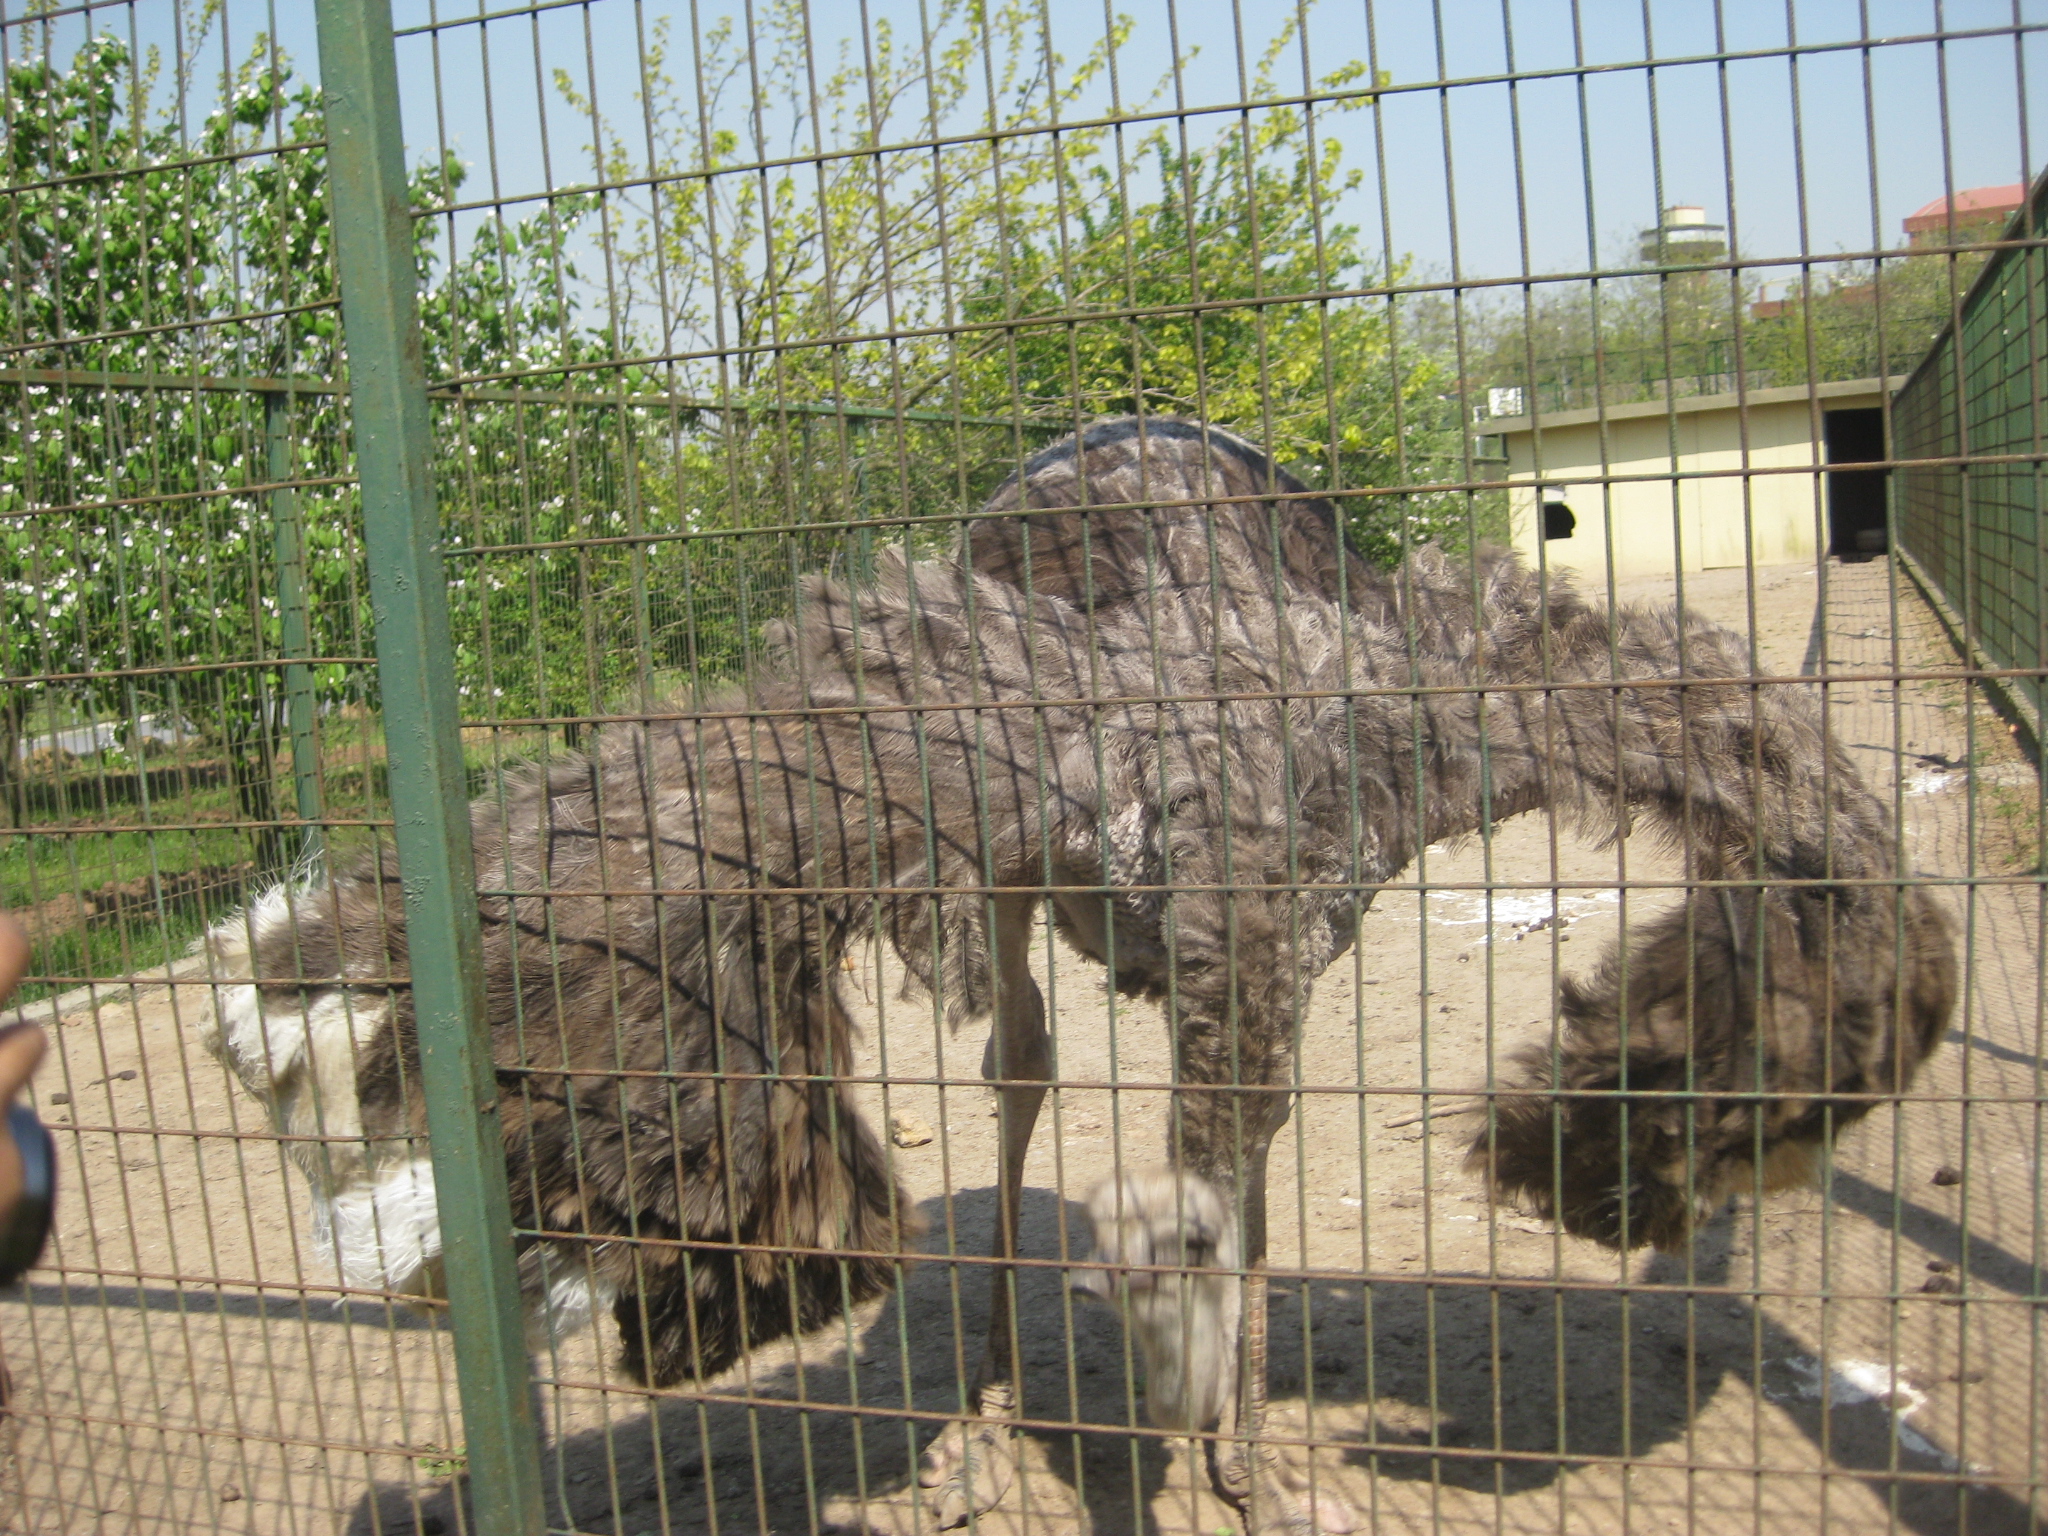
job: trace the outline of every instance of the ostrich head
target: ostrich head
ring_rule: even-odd
[[[1072,1282],[1075,1289],[1108,1301],[1124,1315],[1145,1362],[1148,1412],[1156,1426],[1194,1432],[1216,1423],[1229,1399],[1235,1364],[1240,1305],[1240,1250],[1235,1219],[1222,1193],[1200,1177],[1183,1169],[1161,1169],[1105,1181],[1087,1201],[1095,1238],[1094,1262],[1104,1266],[1080,1272]]]

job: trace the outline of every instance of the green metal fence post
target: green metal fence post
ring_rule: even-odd
[[[317,0],[317,22],[357,469],[362,496],[396,840],[404,891],[413,993],[476,1528],[492,1536],[537,1536],[544,1528],[543,1492],[512,1243],[509,1201],[483,995],[473,863],[445,581],[431,473],[431,436],[417,308],[417,283],[389,0]]]
[[[278,487],[270,495],[280,614],[280,650],[285,657],[310,655],[310,625],[305,584],[303,523],[298,496],[285,482],[293,477],[289,435],[290,395],[275,391],[263,394],[267,478]],[[320,780],[314,728],[315,704],[312,670],[302,662],[287,662],[284,671],[287,722],[293,767],[297,816],[307,824],[302,834],[301,852],[316,855],[322,846]]]

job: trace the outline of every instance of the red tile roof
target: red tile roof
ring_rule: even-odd
[[[1955,214],[1959,222],[1978,222],[1988,216],[2011,213],[2024,202],[2026,189],[2024,183],[1975,188],[1956,193],[1953,199]],[[1902,222],[1907,233],[1941,230],[1947,227],[1950,198],[1937,198],[1917,210]]]

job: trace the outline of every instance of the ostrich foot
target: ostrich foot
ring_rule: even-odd
[[[1240,1510],[1248,1536],[1349,1536],[1358,1529],[1358,1517],[1325,1476],[1313,1488],[1307,1471],[1286,1461],[1274,1451],[1211,1441],[1210,1446],[1212,1478],[1217,1493]]]
[[[951,1423],[924,1451],[917,1479],[922,1487],[935,1490],[933,1509],[938,1530],[960,1526],[997,1505],[1008,1490],[1015,1476],[1014,1433],[1005,1420],[1014,1410],[1014,1394],[1007,1385],[991,1384],[979,1390],[980,1417]]]

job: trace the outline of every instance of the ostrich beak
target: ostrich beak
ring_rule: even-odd
[[[1082,1297],[1091,1297],[1105,1302],[1113,1300],[1115,1292],[1116,1273],[1108,1268],[1088,1268],[1069,1271],[1067,1283],[1071,1292]]]

